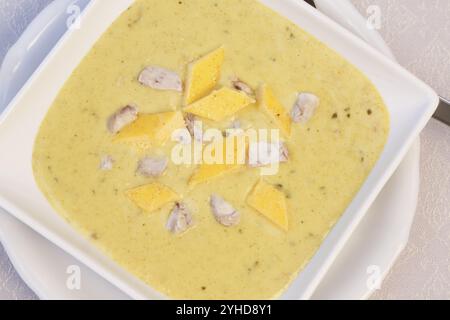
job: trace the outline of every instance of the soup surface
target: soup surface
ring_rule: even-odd
[[[57,97],[43,122],[35,144],[33,166],[36,180],[50,202],[64,218],[119,264],[155,289],[172,298],[211,299],[262,299],[278,297],[310,260],[327,234],[351,202],[381,154],[389,131],[389,115],[377,90],[361,72],[329,48],[290,22],[254,0],[207,1],[203,0],[137,0],[104,34],[73,73]],[[146,66],[159,66],[172,70],[185,80],[189,63],[220,47],[226,52],[217,88],[229,86],[232,77],[238,77],[254,90],[266,83],[289,113],[300,92],[312,93],[321,100],[314,114],[306,123],[292,123],[291,135],[283,140],[289,152],[289,160],[281,163],[277,174],[263,177],[264,181],[284,194],[288,224],[285,231],[249,205],[248,196],[260,178],[261,169],[249,167],[227,173],[192,187],[189,182],[199,165],[178,165],[170,161],[163,175],[156,177],[143,176],[135,169],[144,155],[170,156],[176,141],[141,149],[126,143],[116,143],[106,124],[108,118],[124,105],[136,105],[141,115],[183,110],[184,93],[173,90],[155,90],[139,83],[138,75]],[[128,190],[155,182],[168,186],[192,212],[193,224],[185,233],[175,235],[166,228],[167,219],[175,204],[171,201],[150,213],[129,199]],[[242,127],[277,129],[277,122],[263,113],[255,102],[221,121],[204,120],[206,127],[228,128],[237,119]],[[210,210],[210,196],[218,193],[240,213],[240,221],[229,228],[219,223]],[[100,161],[111,160],[107,167],[100,168]]]

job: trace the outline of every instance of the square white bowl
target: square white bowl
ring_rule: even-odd
[[[69,30],[9,106],[0,119],[0,206],[90,267],[133,298],[142,299],[156,299],[164,297],[116,264],[75,231],[72,227],[55,212],[39,189],[34,179],[32,167],[32,155],[34,143],[40,125],[53,101],[67,79],[98,39],[117,17],[132,4],[133,0],[117,0],[113,1],[92,1],[82,16],[81,28]],[[388,108],[391,118],[391,129],[385,149],[372,172],[341,218],[329,234],[313,258],[283,295],[283,299],[304,299],[309,298],[333,261],[371,204],[394,171],[417,136],[431,117],[438,104],[438,97],[433,90],[399,66],[389,60],[362,41],[311,7],[298,0],[260,0],[266,5],[292,21],[338,52],[365,73],[379,90]]]

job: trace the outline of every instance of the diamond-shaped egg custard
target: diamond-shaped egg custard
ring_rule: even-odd
[[[161,208],[165,205],[169,203],[177,201],[180,197],[172,190],[168,187],[160,183],[156,182],[146,185],[145,185],[126,191],[126,195],[130,200],[134,202],[136,206],[149,213],[157,210]]]
[[[218,163],[208,163],[207,161],[200,165],[190,179],[189,184],[191,187],[203,183],[207,182],[215,178],[218,178],[227,174],[237,171],[246,167],[245,161],[248,150],[248,143],[244,136],[231,136],[224,139],[219,143],[211,148],[211,154],[214,158],[219,160]],[[221,150],[223,151],[219,154],[216,153]]]
[[[284,106],[280,103],[273,92],[271,88],[266,85],[262,85],[258,92],[258,101],[260,109],[264,111],[275,123],[281,130],[285,136],[289,137],[291,133],[291,119],[287,111]]]
[[[202,99],[184,108],[184,111],[198,116],[207,119],[215,121],[220,121],[225,120],[244,108],[255,102],[255,100],[243,92],[225,87],[213,92]]]
[[[139,115],[138,119],[134,122],[127,126],[114,137],[114,141],[128,143],[137,147],[143,150],[157,146],[162,146],[170,139],[172,134],[175,130],[180,129],[185,127],[185,122],[181,112],[165,112],[163,113]]]
[[[188,74],[186,82],[185,97],[185,105],[188,105],[209,94],[216,86],[220,78],[221,70],[225,55],[225,51],[223,47],[221,47],[193,62],[188,67]]]
[[[285,194],[273,186],[260,179],[248,197],[247,200],[248,205],[255,209],[273,223],[284,231],[288,231],[288,218]]]

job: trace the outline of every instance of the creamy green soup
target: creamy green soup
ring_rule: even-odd
[[[279,297],[317,251],[323,240],[355,196],[382,152],[389,130],[389,117],[382,99],[374,86],[362,73],[336,53],[295,25],[254,0],[207,1],[203,0],[137,0],[104,34],[73,73],[55,100],[42,124],[35,145],[33,164],[35,177],[41,189],[56,210],[71,224],[121,266],[153,288],[172,298],[193,299],[268,299]],[[163,176],[156,178],[136,174],[136,167],[143,154],[169,154],[175,142],[142,151],[125,144],[113,143],[113,135],[107,130],[106,121],[118,108],[133,103],[145,114],[183,110],[183,92],[154,90],[141,85],[136,77],[147,65],[157,65],[173,70],[184,79],[190,62],[221,46],[226,50],[219,85],[228,85],[231,77],[238,75],[253,89],[264,83],[269,84],[282,105],[289,111],[299,92],[311,92],[320,98],[320,104],[312,118],[306,124],[292,124],[292,133],[286,144],[289,150],[289,161],[280,165],[278,174],[263,178],[285,194],[289,227],[287,231],[280,229],[248,205],[247,196],[260,178],[260,169],[252,168],[230,173],[192,188],[187,183],[198,166],[169,164]],[[192,211],[194,226],[182,235],[175,236],[165,227],[173,202],[153,212],[142,210],[126,196],[126,191],[156,181],[165,185],[178,194]],[[238,210],[241,216],[239,224],[225,228],[211,215],[210,198],[212,193],[220,194]],[[256,128],[276,128],[276,123],[260,112],[256,104],[246,107],[226,121],[207,124],[224,129],[234,119]],[[99,163],[106,154],[115,160],[111,170],[100,170]]]

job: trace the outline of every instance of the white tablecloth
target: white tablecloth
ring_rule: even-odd
[[[372,298],[376,299],[388,298],[421,299],[450,299],[450,128],[432,119],[422,135],[421,188],[418,211],[411,233],[410,242],[381,288]],[[450,0],[351,0],[365,16],[369,6],[378,6],[381,11],[381,19],[382,25],[380,31],[394,52],[400,63],[427,82],[442,95],[450,99]],[[30,21],[50,0],[0,0],[0,61],[2,61],[7,49],[13,44]],[[21,280],[10,263],[6,254],[0,244],[0,299],[35,299],[36,297]]]
[[[421,135],[422,146],[421,153],[421,186],[418,209],[408,245],[385,281],[381,290],[373,296],[377,299],[450,299],[450,128],[433,119]],[[450,1],[446,0],[352,0],[362,13],[366,13],[369,6],[378,5],[381,10],[382,27],[380,31],[401,64],[432,86],[442,96],[450,99]]]

